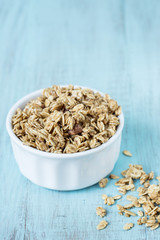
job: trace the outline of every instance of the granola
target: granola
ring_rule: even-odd
[[[114,179],[118,179],[120,177],[114,174],[110,174],[109,178]]]
[[[100,180],[99,183],[100,188],[104,188],[107,184],[108,183],[108,179],[106,178],[104,178]]]
[[[137,190],[139,197],[134,196],[130,195],[127,195],[126,198],[130,203],[123,205],[117,204],[118,214],[127,217],[134,217],[137,215],[140,217],[137,221],[137,225],[141,225],[145,224],[146,227],[150,227],[151,230],[155,230],[160,226],[160,176],[156,177],[159,182],[158,184],[151,184],[150,182],[154,177],[154,172],[152,171],[148,174],[144,171],[142,165],[133,164],[129,164],[129,168],[121,172],[123,178],[118,179],[114,184],[119,187],[118,189],[122,194],[126,194],[130,190],[135,190],[135,181],[139,179],[139,183],[142,185],[137,188]],[[113,197],[110,197],[103,193],[102,198],[104,200],[104,204],[106,204],[109,206],[114,204],[116,200],[120,199],[123,195],[117,195]],[[124,230],[128,230],[133,227],[133,223],[128,223],[124,226]],[[144,210],[138,210],[136,213],[129,210],[136,207],[137,208],[141,208]],[[110,174],[109,178],[114,179],[118,178],[114,174]]]
[[[108,224],[109,223],[104,220],[102,220],[97,226],[97,230],[101,230],[105,228],[106,228],[106,227]]]
[[[106,215],[106,210],[105,209],[101,207],[97,207],[96,210],[96,214],[101,217],[107,216]]]
[[[123,227],[124,230],[129,230],[134,226],[133,223],[126,223]]]
[[[129,157],[133,156],[132,155],[128,150],[124,150],[123,153],[123,154]]]
[[[143,184],[143,186],[138,187],[137,191],[139,194],[139,198],[136,197],[131,195],[127,195],[126,199],[132,202],[134,208],[135,207],[142,207],[144,211],[139,210],[137,214],[142,218],[137,219],[137,224],[139,225],[146,224],[146,227],[150,227],[152,231],[153,230],[159,227],[160,217],[160,185],[152,184],[150,184],[150,179],[151,181],[154,177],[154,172],[152,171],[148,174],[146,174],[141,165],[134,165],[130,164],[128,169],[124,170],[121,175],[125,176],[114,184],[117,186],[122,186],[120,187],[126,190],[129,183],[129,179],[130,177],[133,181],[137,179],[141,180],[140,181],[140,184]],[[119,205],[117,207],[121,214],[125,213],[125,216],[129,216],[130,211],[126,210],[127,208],[133,206],[128,204],[128,205],[123,206]],[[130,213],[134,215],[136,214],[134,213]],[[143,217],[144,215],[145,213],[145,217]],[[134,184],[134,182],[131,183]]]
[[[143,217],[144,213],[143,211],[139,210],[138,212],[138,216]]]
[[[27,103],[23,109],[18,108],[15,114],[12,118],[13,131],[18,138],[26,145],[43,151],[55,153],[71,153],[80,152],[95,148],[109,140],[115,133],[120,122],[118,117],[121,113],[121,108],[114,99],[110,99],[110,95],[106,94],[103,97],[99,92],[94,92],[90,89],[77,87],[70,85],[67,87],[54,86],[44,89],[42,95]]]

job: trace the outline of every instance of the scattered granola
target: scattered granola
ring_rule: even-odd
[[[144,183],[144,187],[147,188],[150,186],[150,181],[148,180]]]
[[[108,196],[106,194],[102,194],[102,199],[105,200],[106,200]]]
[[[149,176],[148,175],[144,173],[144,174],[141,175],[140,179],[140,183],[143,184],[146,182],[146,179],[147,181]]]
[[[142,217],[144,215],[143,211],[139,210],[138,212],[138,216]]]
[[[131,177],[127,177],[123,178],[119,180],[115,183],[116,186],[120,186],[120,188],[118,188],[119,192],[123,194],[126,194],[126,191],[131,190],[135,190],[135,184],[134,186],[133,181]]]
[[[13,131],[15,134],[24,144],[43,151],[55,153],[72,153],[85,151],[89,149],[95,148],[109,140],[115,133],[119,124],[119,119],[118,117],[121,113],[121,108],[114,99],[110,99],[109,95],[105,94],[103,97],[99,92],[94,92],[90,89],[71,86],[66,87],[54,86],[44,89],[42,95],[35,99],[27,103],[23,109],[18,108],[16,113],[12,118]]]
[[[104,178],[100,180],[99,183],[100,188],[104,188],[107,184],[108,183],[108,179],[106,178]]]
[[[102,199],[104,200],[104,204],[110,205],[109,206],[114,204],[115,202],[115,200],[119,200],[122,196],[121,195],[117,195],[113,197],[109,197],[105,194],[102,194]]]
[[[123,154],[129,157],[133,156],[132,155],[128,150],[124,150],[123,153]]]
[[[106,215],[106,210],[105,209],[101,207],[97,207],[96,210],[96,214],[101,217],[107,216]]]
[[[132,178],[134,181],[134,179],[138,179],[140,180],[140,184],[144,184],[144,187],[139,187],[137,190],[139,194],[139,199],[134,196],[129,195],[125,198],[130,201],[131,201],[135,208],[136,207],[142,207],[144,211],[138,211],[138,214],[141,218],[138,219],[137,224],[141,225],[146,223],[146,227],[151,227],[152,230],[156,229],[159,225],[158,226],[160,219],[160,206],[159,208],[160,202],[160,186],[155,184],[150,184],[150,180],[154,179],[154,175],[153,171],[148,174],[145,173],[142,166],[140,165],[134,165],[130,164],[128,169],[123,171],[122,174],[124,178],[119,180],[115,185],[119,185],[125,189],[127,188],[125,188],[128,183],[128,177]],[[120,206],[122,207],[118,207],[122,214],[125,212],[125,217],[129,214],[125,209],[125,205],[124,207]],[[143,216],[145,212],[146,217],[143,217]],[[150,216],[149,218],[147,217]]]
[[[97,230],[101,230],[105,228],[106,228],[106,227],[108,224],[109,223],[104,220],[102,220],[97,226]]]
[[[118,200],[123,197],[121,195],[117,195],[113,197],[114,200]]]
[[[141,220],[142,224],[145,224],[147,221],[147,217],[145,215],[144,218],[143,216]]]
[[[134,207],[134,205],[135,204],[132,203],[124,205],[125,210],[126,209],[130,209]]]
[[[121,211],[121,212],[125,212],[123,211],[125,210],[123,206],[119,204],[117,204],[117,209]]]
[[[129,230],[134,226],[133,223],[126,223],[123,227],[124,230]]]
[[[159,223],[154,223],[151,227],[151,228],[149,229],[154,230],[159,227]]]
[[[148,175],[148,179],[151,180],[154,178],[154,172],[152,170]]]
[[[114,198],[110,197],[107,197],[107,203],[109,206],[114,204],[115,203]]]
[[[136,200],[137,202],[137,198],[135,196],[127,195],[126,199],[129,201],[135,202]]]
[[[113,174],[110,174],[109,178],[114,179],[118,179],[120,177]]]
[[[160,176],[156,177],[157,180],[159,180],[159,184],[150,184],[150,180],[154,179],[154,172],[152,171],[148,174],[147,175],[143,169],[142,165],[133,164],[129,164],[129,168],[121,172],[123,178],[117,179],[119,180],[115,182],[115,185],[119,187],[118,189],[122,194],[126,194],[127,191],[131,190],[131,191],[135,189],[135,182],[138,178],[141,185],[141,186],[137,188],[137,191],[139,196],[138,198],[134,196],[130,195],[126,195],[126,199],[132,203],[125,204],[124,206],[117,204],[118,213],[119,215],[123,215],[127,217],[136,216],[138,213],[139,218],[137,221],[137,225],[141,225],[145,224],[146,227],[150,227],[151,230],[154,230],[160,226]],[[121,195],[117,195],[113,197],[108,197],[105,193],[101,196],[104,201],[104,203],[109,205],[109,206],[114,204],[114,202],[122,197]],[[133,211],[128,210],[135,207],[137,208],[141,207],[143,208],[143,212],[142,210],[137,211],[137,213],[131,212]],[[127,223],[124,227],[125,231],[133,227],[133,223]],[[113,174],[111,174],[112,178],[114,179]]]
[[[128,210],[124,210],[124,212],[131,216],[136,216],[136,213],[133,212]]]
[[[142,225],[142,218],[139,218],[137,221],[138,226],[139,225]]]

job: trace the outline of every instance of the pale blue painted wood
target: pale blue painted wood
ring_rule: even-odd
[[[160,239],[160,228],[153,232],[141,226],[136,225],[132,231],[124,232],[122,228],[125,223],[129,221],[136,223],[137,218],[126,218],[118,215],[115,205],[107,209],[108,213],[106,218],[109,222],[109,226],[105,230],[98,232],[96,226],[100,219],[96,217],[95,210],[97,206],[103,205],[100,194],[104,193],[114,195],[118,193],[110,182],[105,190],[99,189],[97,185],[80,191],[66,192],[52,191],[44,189],[32,184],[21,175],[16,164],[5,128],[5,119],[10,106],[26,94],[40,88],[47,87],[53,84],[80,84],[110,93],[122,105],[125,117],[125,124],[121,149],[128,148],[133,154],[133,158],[127,158],[121,154],[114,170],[117,174],[131,163],[142,163],[147,172],[153,170],[156,174],[160,174],[160,123],[160,30],[160,1],[139,0],[123,1],[106,0],[96,1],[50,0],[44,1],[0,0],[0,87],[1,91],[0,144],[0,239],[53,239],[57,240],[98,239],[128,239],[132,240],[145,239]]]

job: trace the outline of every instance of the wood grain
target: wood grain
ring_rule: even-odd
[[[38,240],[42,239],[71,240],[110,239],[114,240],[121,239],[140,240],[151,239],[160,240],[160,228],[153,232],[143,226],[136,225],[137,218],[131,217],[129,221],[135,223],[135,227],[127,232],[123,231],[123,226],[129,219],[118,215],[115,205],[107,208],[108,213],[106,219],[110,223],[105,230],[97,231],[96,226],[100,220],[96,215],[95,210],[97,206],[104,206],[101,197],[102,193],[113,195],[117,194],[117,190],[110,181],[106,189],[101,189],[96,185],[80,191],[64,192],[47,190],[33,184],[21,175],[13,156],[9,138],[5,129],[5,118],[10,107],[20,98],[34,90],[56,84],[74,84],[88,86],[108,93],[122,105],[125,118],[125,127],[123,133],[122,145],[121,149],[129,149],[133,154],[133,158],[128,158],[121,154],[113,173],[119,175],[120,171],[126,168],[130,162],[143,164],[146,172],[153,170],[156,175],[160,174],[160,123],[160,35],[159,27],[160,23],[160,1],[138,0],[125,1],[103,0],[99,1],[49,0],[45,1],[25,0],[0,0],[0,87],[1,91],[0,122],[0,239],[31,239]]]

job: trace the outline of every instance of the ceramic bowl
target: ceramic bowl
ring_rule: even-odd
[[[24,145],[22,141],[15,135],[12,129],[12,117],[15,113],[17,108],[23,108],[27,102],[40,96],[43,90],[41,89],[30,94],[24,97],[17,102],[10,110],[7,116],[6,122],[6,126],[11,142],[15,158],[21,172],[24,176],[34,183],[40,186],[51,189],[58,190],[72,190],[81,189],[92,185],[96,183],[107,175],[112,171],[117,160],[119,155],[120,149],[122,130],[124,125],[124,121],[123,112],[119,117],[120,123],[114,136],[113,136],[105,143],[93,149],[87,150],[87,151],[69,154],[61,154],[49,153],[38,150],[29,146]],[[94,92],[98,92],[97,91],[93,89]]]

